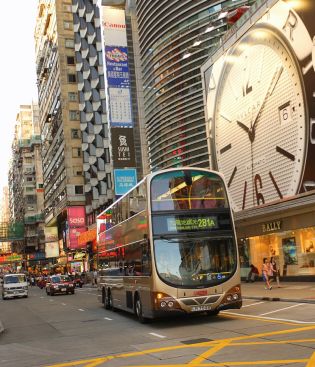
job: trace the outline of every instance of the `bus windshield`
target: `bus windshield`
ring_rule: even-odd
[[[154,240],[154,244],[155,258],[157,271],[160,277],[164,282],[174,286],[188,288],[203,287],[207,287],[222,283],[224,282],[234,274],[237,264],[236,251],[232,237],[226,237],[224,238],[188,238],[158,239]]]
[[[151,182],[151,208],[153,212],[157,211],[178,210],[205,209],[218,208],[228,208],[228,202],[224,186],[221,177],[212,172],[208,172],[195,170],[180,170],[176,171],[165,172],[158,175],[154,176]]]

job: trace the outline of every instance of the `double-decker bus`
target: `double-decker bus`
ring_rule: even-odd
[[[184,168],[169,169],[149,174],[131,190],[115,202],[97,217],[98,253],[99,262],[104,266],[99,274],[98,297],[106,309],[120,309],[134,313],[142,323],[148,319],[177,312],[188,313],[204,312],[214,316],[221,310],[240,308],[242,304],[240,285],[240,273],[234,224],[223,176],[217,172],[190,167]]]

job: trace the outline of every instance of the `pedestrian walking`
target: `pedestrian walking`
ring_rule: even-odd
[[[270,263],[267,258],[264,258],[263,261],[262,270],[262,274],[263,280],[265,283],[265,289],[267,289],[271,290],[272,288],[272,286],[270,284],[269,279],[270,267]]]
[[[274,258],[275,257],[271,257],[270,262],[272,268],[273,274],[273,280],[276,281],[278,288],[280,288],[280,271],[278,266]]]
[[[96,268],[93,272],[93,285],[97,286],[97,271]]]

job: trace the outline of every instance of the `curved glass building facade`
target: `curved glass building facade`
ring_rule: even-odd
[[[219,44],[221,36],[227,31],[227,25],[226,16],[228,11],[244,5],[249,5],[255,1],[240,1],[180,0],[162,0],[158,1],[136,0],[136,8],[139,31],[140,55],[142,62],[145,120],[149,151],[149,162],[151,170],[182,166],[190,166],[209,167],[208,149],[205,130],[205,123],[202,86],[200,67],[209,55]]]

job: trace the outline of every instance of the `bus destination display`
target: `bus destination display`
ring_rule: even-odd
[[[218,228],[218,224],[217,217],[213,216],[209,216],[195,217],[192,216],[188,217],[167,217],[167,228],[168,232],[185,232],[210,230]]]

